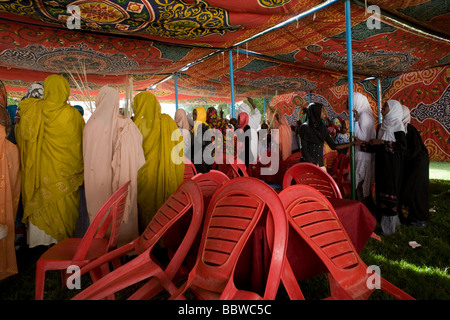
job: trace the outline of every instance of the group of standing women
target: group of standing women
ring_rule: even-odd
[[[306,121],[299,129],[302,155],[301,161],[314,163],[323,167],[323,145],[326,141],[332,150],[355,145],[355,173],[356,187],[358,199],[362,201],[372,196],[371,189],[375,184],[376,214],[384,234],[394,234],[398,225],[405,223],[417,226],[424,226],[429,217],[428,207],[429,163],[428,152],[416,128],[410,124],[410,110],[395,100],[389,100],[383,104],[381,112],[383,120],[379,126],[375,127],[373,114],[367,97],[360,93],[354,93],[355,130],[355,141],[346,144],[336,145],[331,138],[323,120],[327,112],[321,103],[313,103],[308,106]]]
[[[203,173],[210,171],[212,167],[212,161],[208,161],[205,156],[208,156],[210,160],[214,160],[220,154],[226,157],[234,159],[238,157],[247,165],[256,160],[258,144],[257,145],[258,138],[256,132],[260,125],[261,115],[259,111],[253,104],[249,97],[249,103],[252,104],[253,110],[246,102],[241,102],[238,107],[238,118],[228,120],[213,107],[206,109],[202,107],[195,108],[192,113],[192,122],[189,121],[189,116],[184,109],[178,109],[175,113],[175,120],[184,139],[184,157],[193,162],[198,173]],[[250,129],[254,129],[249,133],[251,138],[244,141],[239,141],[230,131],[233,133],[239,130],[245,133]],[[211,139],[204,138],[208,130],[211,130]],[[205,150],[210,150],[212,154],[205,154]],[[211,145],[211,148],[205,149]]]
[[[177,142],[171,139],[172,132],[178,130],[176,123],[170,116],[161,113],[161,107],[155,96],[149,92],[142,92],[135,96],[133,106],[134,120],[120,115],[119,108],[120,95],[113,87],[105,86],[100,89],[96,98],[96,108],[86,124],[81,112],[67,102],[70,94],[69,80],[60,75],[49,75],[42,84],[34,83],[19,104],[15,135],[16,145],[5,139],[11,120],[0,111],[1,182],[0,201],[5,204],[6,212],[0,212],[0,223],[8,226],[7,240],[0,240],[0,279],[18,272],[14,244],[14,226],[19,199],[23,209],[22,223],[26,226],[28,247],[47,246],[73,236],[81,219],[87,219],[86,227],[105,201],[127,181],[131,181],[124,218],[118,237],[118,245],[124,244],[136,238],[147,225],[159,208],[183,181],[184,165],[173,162],[171,152]],[[85,207],[79,196],[86,199]]]

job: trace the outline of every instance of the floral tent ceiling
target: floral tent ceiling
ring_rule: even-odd
[[[307,0],[177,0],[92,1],[88,0],[14,0],[0,2],[0,76],[9,92],[23,93],[32,81],[40,81],[53,72],[80,76],[94,93],[104,84],[115,85],[123,94],[132,80],[134,90],[144,90],[156,84],[160,97],[170,99],[174,98],[175,78],[167,78],[177,72],[178,98],[194,100],[198,97],[230,102],[231,88],[228,49],[233,48],[234,88],[237,100],[251,96],[262,97],[302,90],[307,91],[346,83],[347,69],[345,30],[344,1],[339,1],[315,13],[247,41],[252,37],[324,2]],[[431,0],[389,1],[375,0],[367,3],[381,8],[382,18],[378,28],[368,28],[372,13],[367,13],[364,2],[351,1],[354,75],[357,81],[373,75],[383,77],[449,64],[450,58],[450,43],[446,26],[450,20],[447,1]],[[423,26],[427,26],[424,32],[420,31]]]

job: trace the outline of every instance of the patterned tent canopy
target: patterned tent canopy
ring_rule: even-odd
[[[80,76],[94,94],[104,83],[116,86],[123,94],[132,80],[134,90],[144,90],[156,84],[160,98],[174,99],[175,78],[167,78],[177,72],[179,98],[192,100],[198,97],[230,102],[230,72],[228,50],[233,47],[234,87],[237,99],[244,99],[249,96],[258,97],[337,86],[346,82],[347,70],[345,31],[344,1],[338,1],[319,11],[268,32],[263,32],[325,2],[316,0],[138,0],[103,1],[81,0],[14,0],[0,2],[0,77],[9,92],[23,93],[32,81],[41,81],[52,72]],[[384,77],[446,65],[450,62],[449,30],[446,25],[450,20],[447,1],[434,0],[409,0],[397,1],[373,0],[366,3],[381,10],[381,22],[377,25],[373,14],[366,11],[364,2],[352,1],[352,23],[353,57],[355,80],[373,76]]]

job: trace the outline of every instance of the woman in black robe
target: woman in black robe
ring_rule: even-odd
[[[324,146],[324,142],[326,142],[332,150],[343,149],[360,143],[358,142],[353,142],[341,144],[335,144],[329,133],[326,125],[324,122],[327,116],[326,110],[321,103],[314,102],[309,105],[306,112],[306,121],[299,127],[298,132],[300,139],[301,157],[299,162],[309,162],[317,165],[325,170],[323,158]]]
[[[425,221],[430,220],[429,213],[429,156],[428,151],[422,140],[419,132],[410,122],[410,109],[403,105],[403,123],[405,127],[407,144],[407,149],[405,153],[403,171],[402,193],[401,198],[401,219],[403,223],[409,224],[415,226],[425,226]]]
[[[366,147],[362,149],[371,152],[375,152],[375,173],[377,216],[380,221],[381,227],[384,234],[390,235],[394,234],[398,225],[400,225],[399,214],[399,207],[402,184],[404,157],[404,153],[406,150],[406,137],[403,123],[402,122],[403,111],[402,106],[398,101],[390,100],[383,104],[381,112],[383,116],[383,122],[377,127],[377,139],[371,139]]]

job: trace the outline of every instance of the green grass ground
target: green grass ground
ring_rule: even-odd
[[[382,242],[370,238],[360,255],[367,265],[374,265],[379,267],[383,277],[419,300],[450,300],[450,163],[430,163],[430,198],[431,218],[426,227],[420,228],[404,225],[400,226],[397,232],[391,236],[382,236],[378,225],[374,231],[382,237]],[[0,282],[0,300],[34,300],[34,290],[35,262],[43,251],[43,247],[34,249],[24,249],[18,254],[19,274],[10,277]],[[59,272],[48,272],[45,290],[45,298],[51,300],[69,300],[76,292],[61,288],[61,282]],[[300,285],[304,294],[307,299],[320,299],[325,297],[329,294],[326,276],[323,275],[315,278],[302,281]],[[370,298],[377,300],[391,298],[378,291]],[[414,250],[408,243],[413,240],[422,245]],[[88,286],[90,280],[83,277],[82,287]],[[280,294],[280,299],[286,299],[286,294]]]

